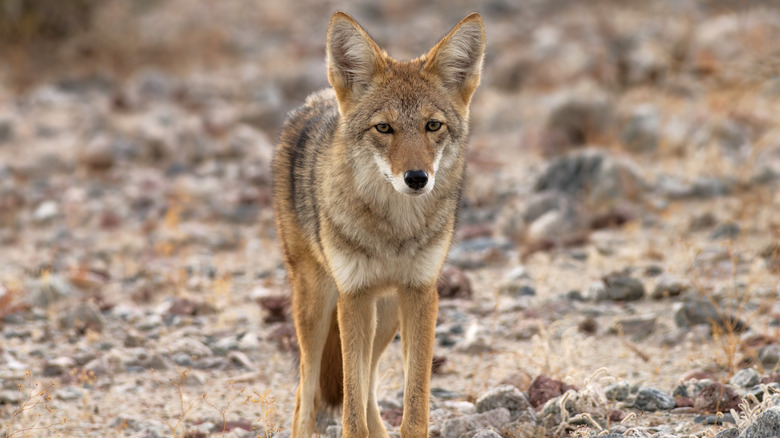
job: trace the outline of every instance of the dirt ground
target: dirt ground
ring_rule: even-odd
[[[550,1],[424,2],[322,2],[159,0],[128,4],[112,0],[95,9],[86,30],[52,39],[0,42],[0,119],[0,431],[9,436],[265,437],[290,431],[297,378],[287,282],[273,228],[270,164],[275,138],[285,116],[310,93],[327,86],[324,59],[325,34],[331,13],[341,9],[353,15],[391,55],[405,60],[423,53],[464,16],[475,10],[483,14],[488,40],[483,82],[473,100],[468,182],[448,266],[460,293],[440,300],[431,417],[433,433],[443,436],[445,420],[471,414],[478,397],[507,382],[525,392],[540,374],[572,384],[599,425],[534,428],[536,436],[565,436],[610,430],[630,436],[713,436],[724,428],[696,420],[716,413],[692,402],[653,412],[604,395],[610,384],[623,382],[672,394],[682,381],[707,379],[732,385],[742,398],[753,389],[730,381],[740,369],[753,369],[769,383],[780,362],[780,124],[780,8],[775,2],[657,1],[639,3]],[[400,342],[394,341],[383,357],[378,398],[391,432],[397,432],[403,382]],[[611,409],[622,413],[623,422],[608,420]]]

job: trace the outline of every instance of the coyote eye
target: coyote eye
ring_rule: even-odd
[[[385,134],[393,133],[394,132],[390,125],[386,123],[380,123],[376,125],[375,124],[375,129],[379,132]]]
[[[442,124],[441,122],[435,120],[431,120],[427,122],[426,126],[426,130],[430,132],[438,131],[441,128]]]

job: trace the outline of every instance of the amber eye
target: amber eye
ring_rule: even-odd
[[[426,126],[426,130],[432,132],[437,131],[441,128],[442,124],[441,122],[435,120],[431,120],[427,122]]]
[[[384,123],[380,123],[376,125],[375,126],[376,130],[381,133],[386,134],[393,133],[393,129],[391,128],[389,124]]]

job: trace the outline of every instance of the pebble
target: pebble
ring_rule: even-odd
[[[497,408],[486,412],[449,419],[445,421],[442,427],[442,432],[443,438],[458,438],[462,435],[468,432],[490,427],[499,427],[510,422],[511,414],[506,408]]]
[[[101,134],[89,140],[81,151],[79,155],[80,162],[88,168],[95,171],[107,170],[113,166],[116,158],[114,152],[111,137],[107,134]]]
[[[737,408],[742,399],[736,392],[733,387],[715,382],[701,389],[694,399],[694,407],[701,412],[728,412],[729,410]]]
[[[614,324],[610,330],[611,333],[620,334],[630,336],[635,340],[641,340],[652,334],[655,330],[656,326],[656,316],[651,314],[647,315],[642,315],[619,318]]]
[[[75,400],[83,398],[83,392],[76,388],[70,387],[65,387],[57,390],[55,394],[55,397],[60,400],[66,401],[71,400]]]
[[[456,348],[463,353],[474,355],[492,351],[493,349],[490,343],[490,334],[488,330],[475,321],[469,325],[462,341],[457,344]]]
[[[502,438],[500,437],[502,436],[492,429],[482,429],[472,436],[472,438]]]
[[[437,291],[440,298],[462,298],[467,299],[472,297],[472,289],[471,282],[466,274],[460,269],[456,267],[447,265],[442,270],[437,283]]]
[[[755,369],[751,368],[746,368],[739,371],[732,376],[729,382],[733,385],[742,388],[749,388],[755,386],[759,384],[761,379],[758,373]]]
[[[710,234],[710,240],[736,239],[741,234],[741,229],[738,224],[731,222],[727,222],[717,226]]]
[[[508,409],[512,420],[516,420],[521,412],[531,407],[526,395],[517,388],[510,385],[503,385],[489,391],[477,399],[476,404],[476,409],[479,414],[485,412],[502,407]]]
[[[606,292],[606,298],[613,301],[632,301],[639,300],[645,295],[645,289],[642,283],[638,280],[628,276],[620,274],[613,274],[607,276],[603,279],[604,281]]]
[[[647,105],[640,105],[634,109],[631,115],[626,118],[620,131],[620,139],[622,144],[628,151],[636,153],[650,153],[654,152],[658,149],[659,141],[659,135],[661,120],[661,116],[655,107]]]
[[[650,297],[656,300],[666,298],[679,296],[683,292],[689,289],[690,285],[681,279],[665,273],[657,278],[655,287]]]
[[[740,430],[737,428],[728,428],[730,429],[726,429],[722,430],[715,435],[715,438],[738,438],[740,434]]]
[[[780,436],[780,406],[774,406],[759,414],[755,419],[739,436],[739,438],[765,438],[777,436]]]
[[[747,325],[742,321],[734,317],[727,314],[727,311],[719,311],[710,301],[701,299],[690,299],[679,305],[674,315],[675,321],[678,326],[682,328],[689,328],[696,325],[710,325],[714,323],[718,325],[721,330],[732,330],[739,333],[747,330]]]
[[[675,407],[675,401],[671,396],[664,392],[654,388],[648,387],[641,387],[637,393],[634,403],[634,407],[640,410],[647,411],[668,410]]]
[[[528,390],[528,394],[530,405],[536,408],[545,404],[548,400],[561,395],[568,390],[574,388],[561,381],[553,379],[545,375],[538,375],[532,382]]]
[[[102,331],[105,324],[105,320],[99,309],[94,303],[89,302],[87,303],[81,303],[72,308],[65,310],[59,319],[59,323],[62,328],[69,329],[74,329],[81,333],[83,333],[89,330],[98,332]]]
[[[60,210],[58,205],[55,201],[49,200],[41,203],[35,210],[33,214],[33,220],[38,223],[41,224],[47,223],[55,218],[60,214]]]
[[[619,382],[610,385],[605,388],[605,395],[608,400],[621,401],[627,400],[630,394],[630,384],[627,382]]]

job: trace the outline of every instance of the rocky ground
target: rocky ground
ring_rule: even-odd
[[[70,69],[43,71],[23,91],[16,88],[19,70],[0,66],[0,387],[0,431],[9,436],[269,437],[289,434],[296,385],[294,333],[288,313],[288,287],[273,230],[269,168],[275,135],[285,115],[311,92],[327,85],[324,67],[324,36],[331,11],[341,8],[353,14],[392,55],[403,58],[422,53],[469,11],[482,11],[489,36],[485,78],[473,101],[468,187],[464,195],[457,236],[439,286],[441,297],[432,383],[431,435],[439,437],[650,436],[766,437],[780,434],[780,283],[780,77],[780,8],[773,2],[653,1],[631,7],[617,2],[467,2],[312,4],[219,2],[168,0],[131,14],[137,46],[190,47],[182,65],[148,63],[119,73],[101,64],[86,73]],[[402,411],[401,343],[395,341],[384,355],[378,396],[389,431],[397,437]],[[340,436],[339,418],[322,421],[322,434]],[[108,33],[119,12],[110,10],[97,27]],[[218,37],[218,44],[191,46],[204,41],[194,29]]]

